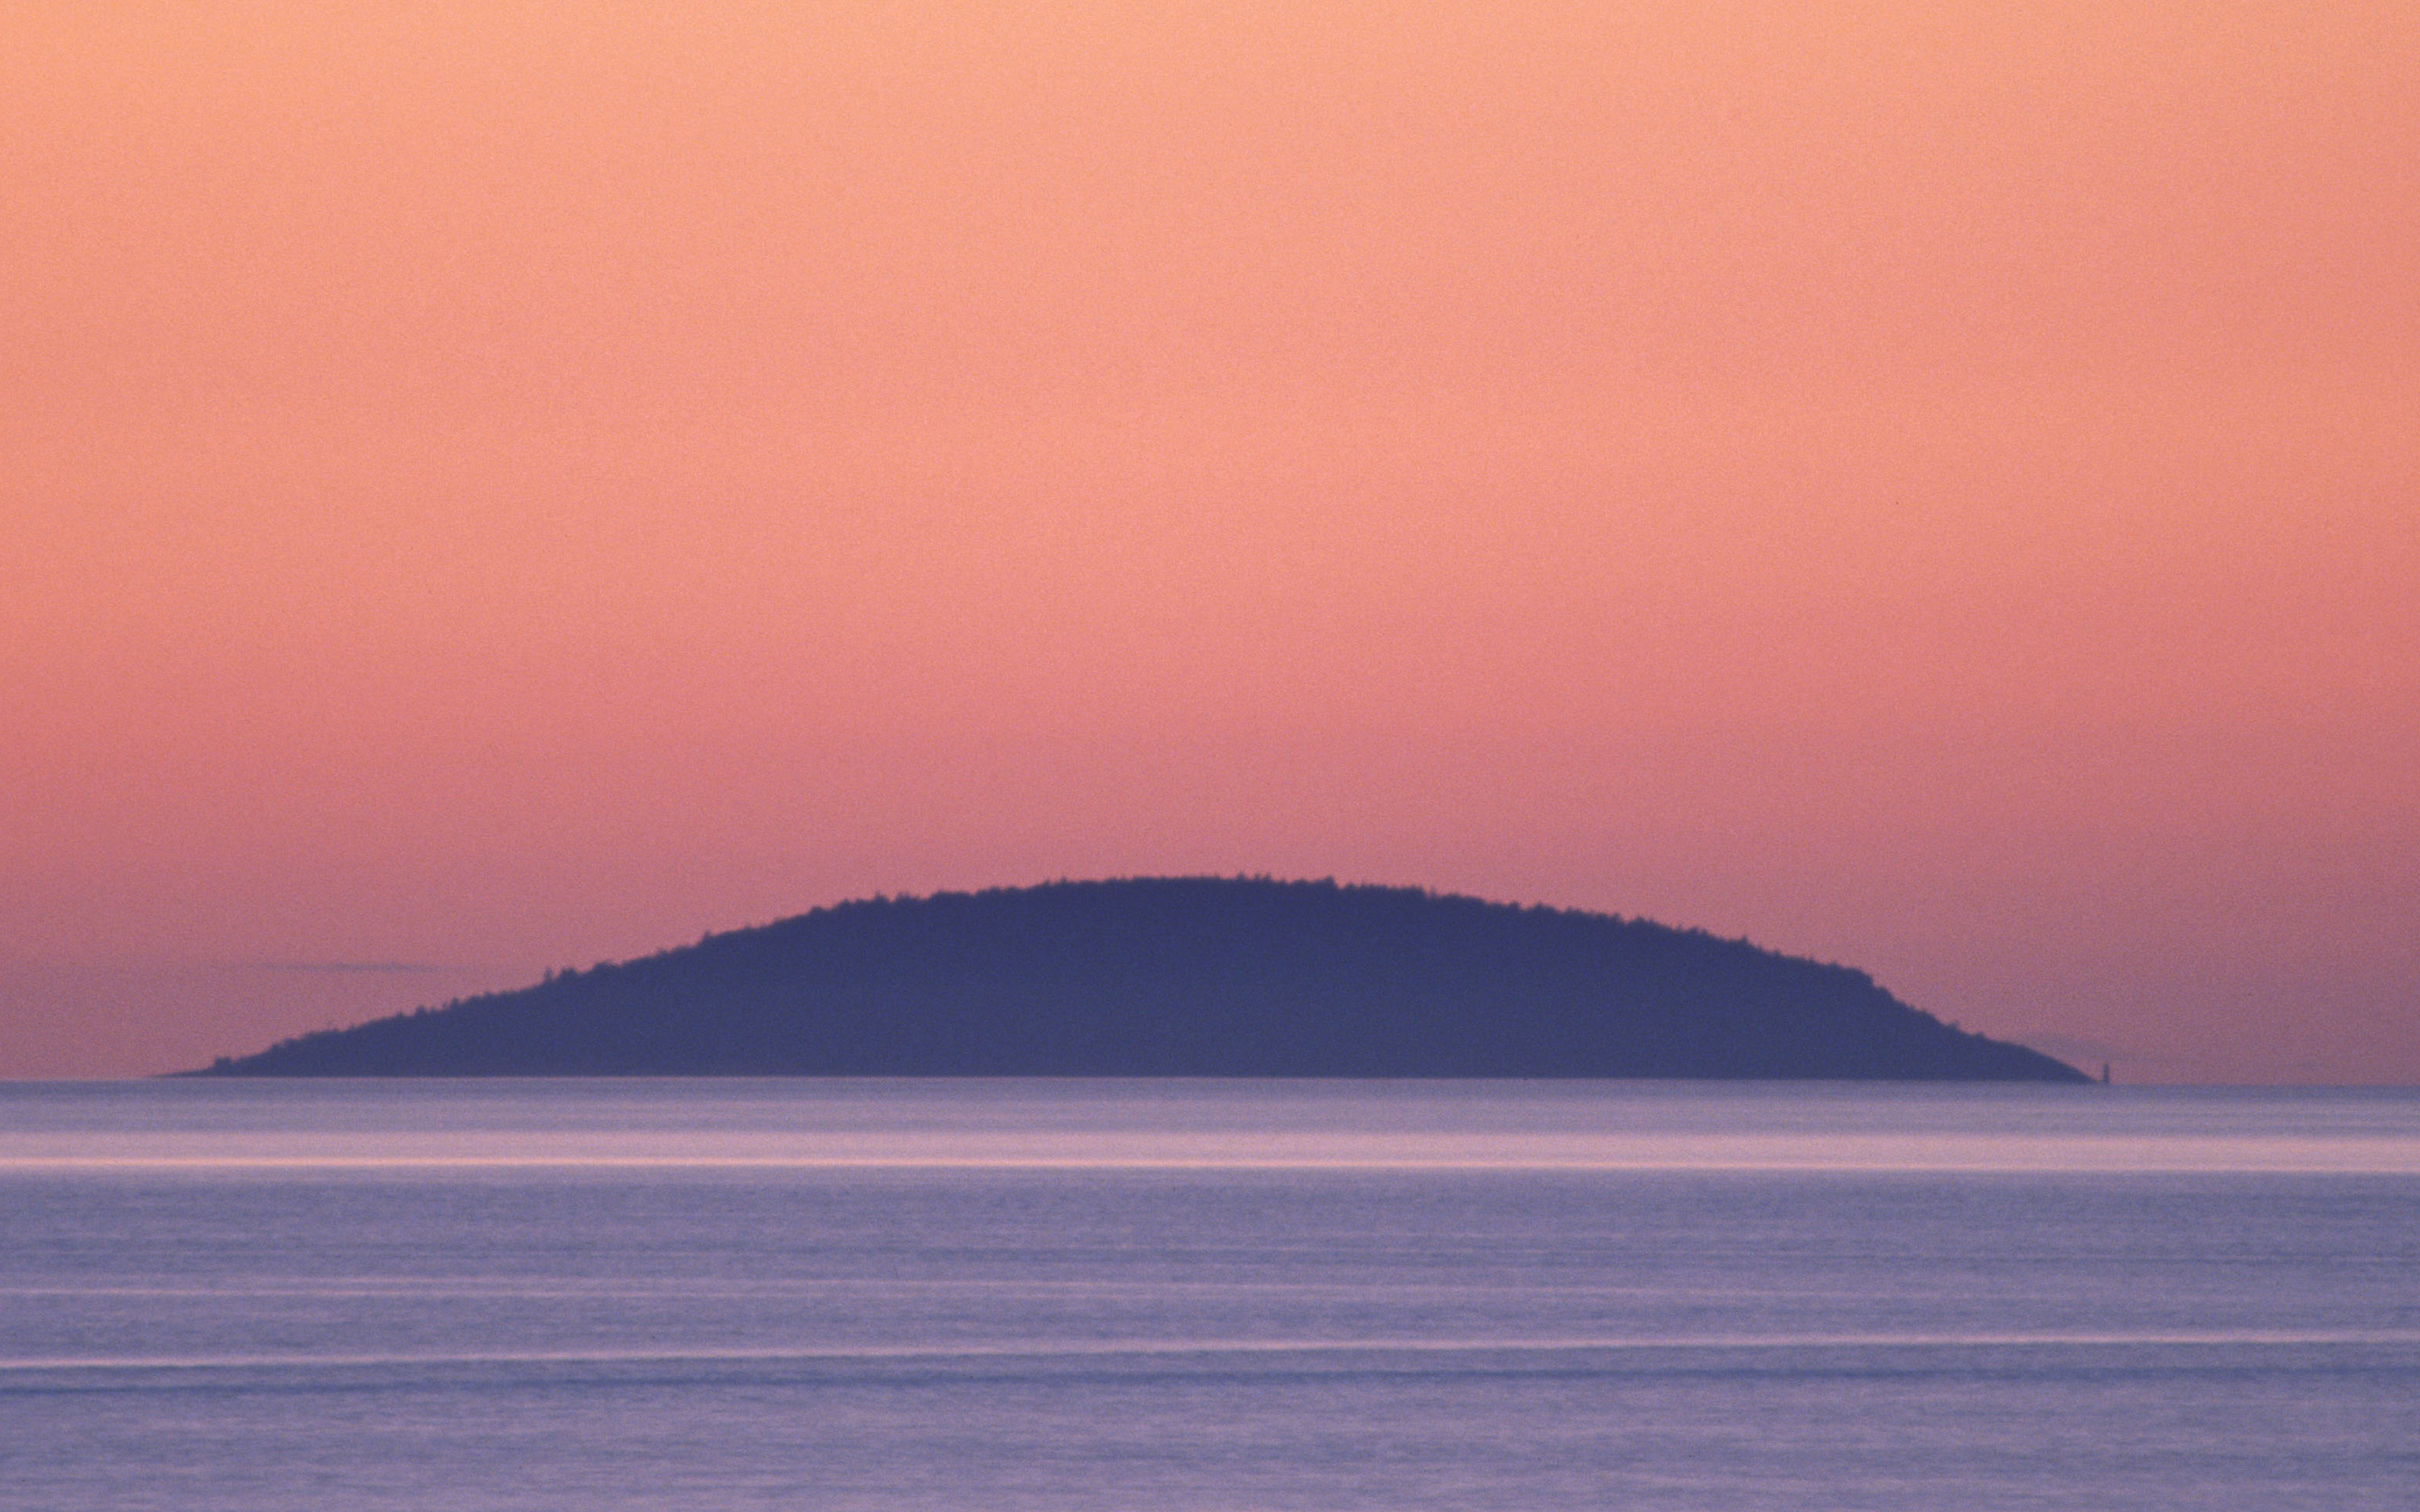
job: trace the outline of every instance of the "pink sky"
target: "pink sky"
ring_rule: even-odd
[[[1336,875],[1652,917],[1861,966],[1920,1008],[2149,1079],[2420,1081],[2420,10],[2406,4],[218,4],[13,7],[0,36],[0,1075],[147,1072],[858,895],[1155,872]]]

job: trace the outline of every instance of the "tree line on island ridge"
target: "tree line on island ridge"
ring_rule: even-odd
[[[1249,878],[1140,878],[849,902],[631,961],[551,974],[538,984],[291,1039],[253,1056],[219,1058],[203,1075],[826,1075],[1824,1078],[2086,1081],[2084,1072],[2034,1050],[1962,1030],[1899,1001],[1862,972],[1641,919],[1392,887]]]

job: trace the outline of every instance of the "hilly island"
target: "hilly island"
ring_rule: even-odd
[[[2041,1053],[1959,1029],[1899,1001],[1862,972],[1644,920],[1391,887],[1249,879],[1160,878],[1086,882],[847,903],[636,960],[552,975],[539,984],[301,1037],[186,1074],[272,1076],[663,1075],[1793,1078],[2086,1081],[2084,1073]]]

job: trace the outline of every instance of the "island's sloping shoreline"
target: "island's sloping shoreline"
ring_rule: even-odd
[[[1649,921],[1385,887],[1199,877],[1078,882],[847,903],[632,961],[553,975],[536,985],[303,1036],[186,1074],[229,1076],[705,1075],[1795,1078],[2085,1082],[2085,1073],[2038,1051],[1964,1031],[1897,1000],[1864,973]]]

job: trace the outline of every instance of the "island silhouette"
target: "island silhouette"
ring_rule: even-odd
[[[538,984],[300,1037],[185,1074],[266,1076],[659,1075],[1693,1078],[2088,1081],[2085,1073],[2047,1055],[1959,1028],[1897,1000],[1863,972],[1641,919],[1395,887],[1185,876],[1084,882],[851,902],[639,959],[551,974]]]

